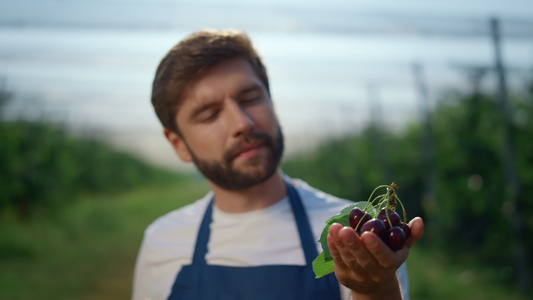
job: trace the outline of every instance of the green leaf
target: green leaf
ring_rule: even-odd
[[[358,207],[363,210],[366,208],[368,209],[366,201],[362,201],[351,204],[343,209],[342,209],[340,213],[332,217],[326,221],[326,225],[323,230],[319,241],[321,244],[325,257],[330,259],[332,258],[330,252],[329,247],[327,244],[327,237],[329,228],[331,224],[335,223],[339,223],[344,226],[349,226],[349,214],[353,208]]]
[[[333,272],[334,270],[334,262],[332,257],[330,251],[329,247],[327,243],[327,238],[329,227],[334,223],[339,223],[344,226],[349,226],[349,214],[353,208],[357,207],[368,212],[372,212],[373,208],[372,206],[368,206],[368,202],[364,201],[360,201],[352,204],[342,209],[340,213],[332,217],[326,221],[326,225],[323,230],[319,241],[321,244],[323,251],[317,257],[313,262],[313,269],[315,273],[316,278],[319,278]]]
[[[350,215],[346,214],[341,215],[339,214],[329,219],[326,223],[327,224],[324,228],[321,234],[320,240],[319,241],[321,244],[324,253],[326,258],[332,258],[330,252],[329,247],[327,243],[327,237],[329,228],[331,224],[335,223],[339,223],[343,225],[344,226],[349,226],[349,216]]]
[[[325,257],[324,252],[322,252],[313,262],[312,264],[313,270],[315,274],[315,278],[319,278],[334,272],[334,263],[333,259]]]
[[[369,205],[367,201],[361,201],[351,204],[343,209],[341,210],[340,214],[342,215],[347,214],[348,216],[350,212],[356,207],[360,208],[362,210],[370,213],[372,211],[373,207],[372,205]]]

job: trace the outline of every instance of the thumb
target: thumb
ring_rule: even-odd
[[[415,217],[410,221],[408,225],[410,230],[411,230],[411,237],[407,240],[406,245],[409,248],[421,239],[423,235],[424,225],[423,219],[419,217]]]

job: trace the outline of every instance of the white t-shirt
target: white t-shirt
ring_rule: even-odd
[[[305,259],[291,206],[287,196],[277,203],[264,209],[241,213],[225,213],[213,206],[211,232],[206,258],[207,264],[231,266],[253,266],[278,264],[305,265]],[[199,226],[207,206],[212,196],[210,191],[206,196],[189,205],[171,212],[157,219],[146,229],[141,247],[138,255],[135,269],[132,300],[163,300],[168,298],[177,275],[183,266],[191,263]],[[313,232],[317,241],[325,225],[325,221],[353,202],[331,196],[311,187],[301,180],[293,180],[311,224]],[[407,273],[404,265],[397,271],[404,295],[404,299],[408,299],[407,292],[408,286]],[[350,299],[350,290],[341,285],[341,299]],[[320,243],[317,243],[317,250],[321,251]]]

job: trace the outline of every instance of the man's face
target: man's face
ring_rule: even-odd
[[[232,59],[217,64],[197,80],[191,83],[186,91],[184,100],[176,116],[177,124],[182,135],[181,140],[185,153],[179,156],[186,161],[192,161],[208,180],[227,190],[237,190],[249,188],[266,180],[272,176],[278,167],[283,151],[283,136],[268,93],[264,85],[247,62],[242,59]]]

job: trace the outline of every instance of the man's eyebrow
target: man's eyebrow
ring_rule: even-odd
[[[256,82],[245,87],[237,93],[236,98],[237,98],[247,93],[254,91],[262,91],[262,89],[261,85],[257,84]]]

